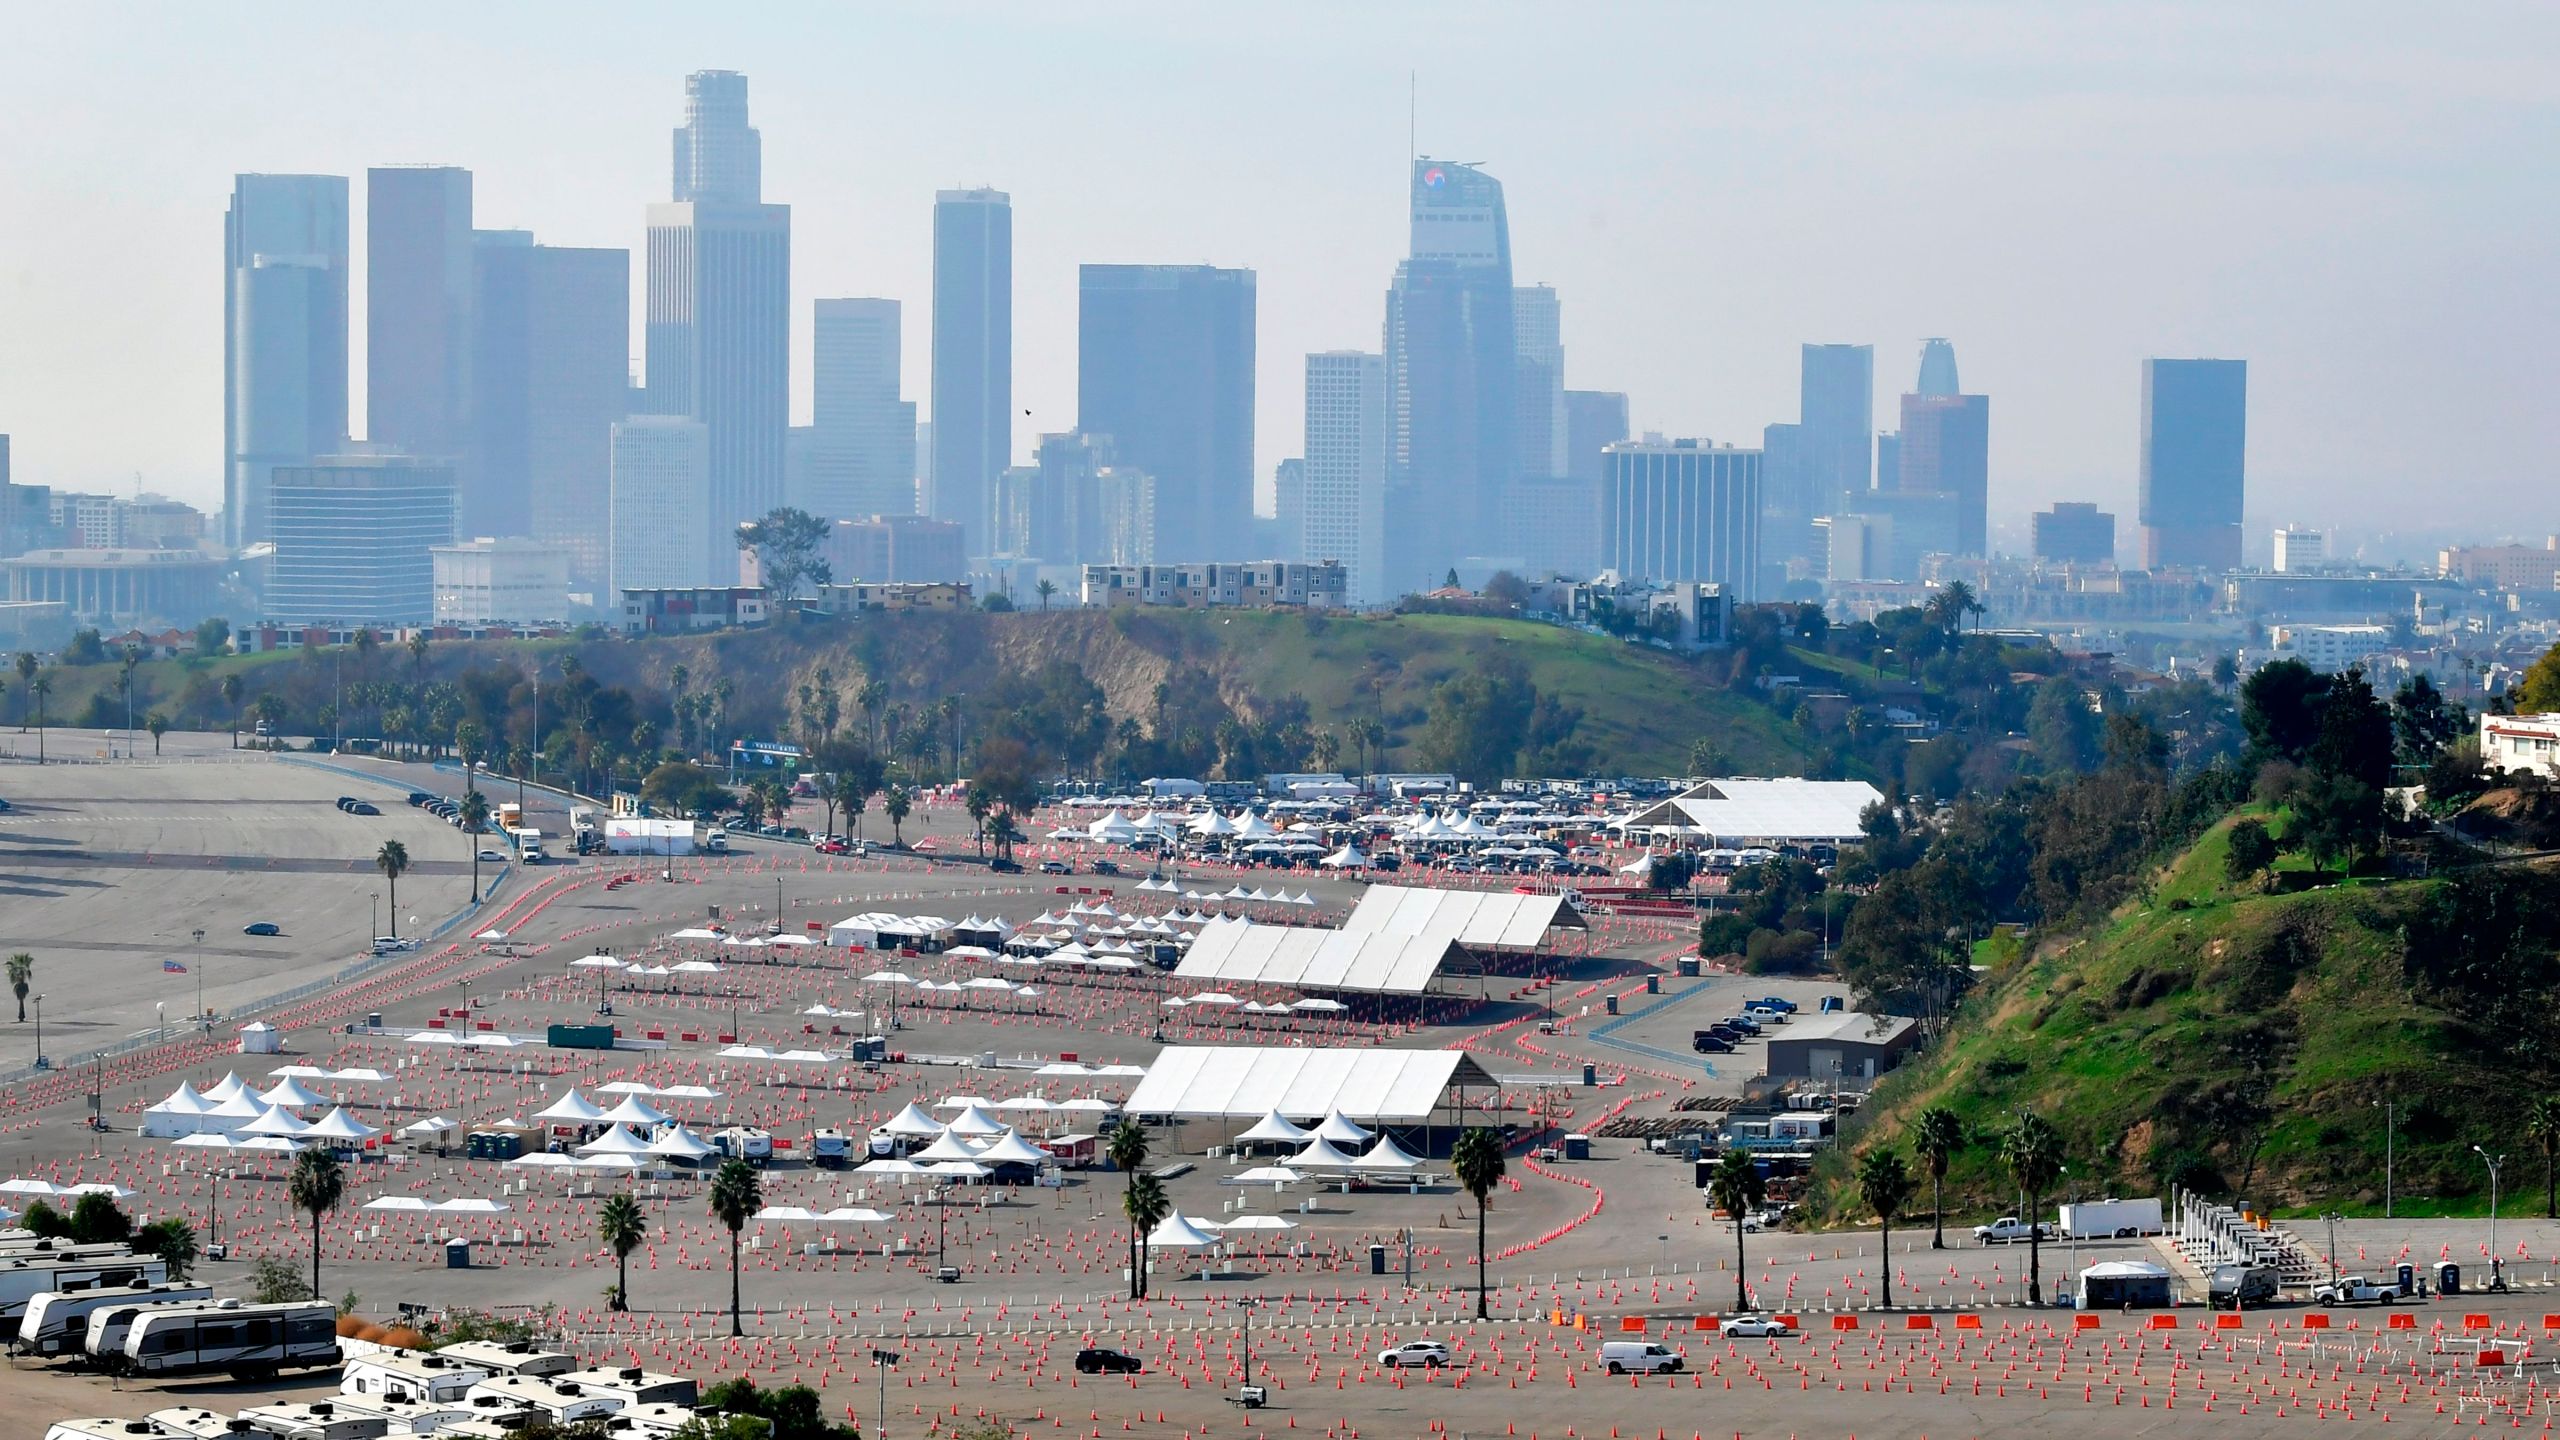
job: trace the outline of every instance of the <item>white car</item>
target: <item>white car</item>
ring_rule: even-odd
[[[477,857],[481,862],[503,863],[510,858],[506,853],[496,849],[484,848],[478,851]]]
[[[1405,1343],[1382,1351],[1377,1355],[1377,1364],[1386,1368],[1399,1368],[1417,1366],[1429,1368],[1445,1367],[1451,1363],[1449,1347],[1439,1342],[1417,1341]]]
[[[1796,1334],[1793,1326],[1775,1317],[1763,1315],[1739,1315],[1725,1319],[1719,1326],[1720,1335],[1730,1338],[1781,1338]]]

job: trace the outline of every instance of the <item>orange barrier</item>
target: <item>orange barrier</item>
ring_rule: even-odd
[[[1906,1331],[1932,1331],[1936,1328],[1933,1316],[1921,1314],[1906,1317],[1905,1325]]]
[[[2154,1330],[2173,1330],[2179,1328],[2177,1316],[2166,1314],[2154,1314],[2147,1318],[2146,1328]]]
[[[1853,1332],[1860,1329],[1860,1320],[1854,1315],[1836,1315],[1831,1318],[1831,1329],[1836,1332]]]
[[[2466,1332],[2487,1329],[2494,1329],[2494,1322],[2489,1315],[2482,1313],[2466,1313],[2463,1318],[2463,1327]]]
[[[1955,1316],[1955,1329],[1962,1331],[1968,1330],[1977,1331],[1982,1328],[1980,1315],[1971,1313],[1966,1313]]]
[[[2386,1328],[2393,1330],[2417,1330],[2417,1318],[2414,1314],[2394,1312],[2387,1317]]]
[[[2324,1313],[2310,1313],[2302,1317],[2302,1328],[2306,1330],[2326,1330],[2330,1328],[2330,1316]]]
[[[2219,1330],[2237,1330],[2245,1328],[2245,1319],[2241,1314],[2219,1314],[2215,1316],[2215,1328]]]
[[[2073,1316],[2075,1330],[2096,1330],[2100,1328],[2100,1319],[2097,1315],[2083,1314],[2077,1314]]]
[[[1649,1327],[1649,1322],[1645,1317],[1627,1316],[1620,1319],[1618,1328],[1621,1333],[1646,1333]]]

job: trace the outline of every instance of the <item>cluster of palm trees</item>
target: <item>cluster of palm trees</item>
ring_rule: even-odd
[[[2064,1170],[2059,1133],[2040,1115],[2022,1108],[2008,1125],[1990,1135],[1975,1138],[1953,1111],[1941,1105],[1925,1108],[1914,1121],[1911,1139],[1914,1158],[1932,1183],[1932,1249],[1943,1249],[1943,1182],[1955,1157],[1978,1138],[1995,1142],[2001,1164],[2018,1190],[2021,1216],[2029,1223],[2030,1269],[2028,1296],[2030,1305],[2041,1305],[2040,1230],[2034,1225],[2044,1197]],[[1856,1182],[1861,1203],[1879,1219],[1885,1258],[1882,1298],[1885,1308],[1893,1307],[1890,1230],[1917,1188],[1917,1177],[1901,1152],[1881,1144],[1869,1150],[1857,1163]]]

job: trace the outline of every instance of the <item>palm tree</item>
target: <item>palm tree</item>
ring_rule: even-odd
[[[291,1206],[310,1215],[312,1232],[312,1295],[321,1296],[320,1275],[321,1222],[324,1215],[339,1203],[344,1194],[345,1178],[334,1151],[323,1145],[314,1145],[298,1153],[289,1177],[288,1192]]]
[[[231,748],[236,749],[241,707],[245,686],[240,676],[236,673],[224,675],[220,683],[219,693],[231,712],[230,736]]]
[[[39,742],[39,765],[45,764],[46,700],[55,685],[51,672],[38,674],[26,684],[36,699],[36,719]]]
[[[2021,1111],[2014,1126],[2002,1136],[2001,1156],[2017,1185],[2023,1202],[2021,1218],[2027,1222],[2030,1245],[2030,1270],[2029,1305],[2041,1307],[2040,1262],[2040,1228],[2036,1223],[2043,1193],[2061,1173],[2060,1138],[2047,1121],[2030,1111]]]
[[[144,724],[145,730],[153,736],[155,748],[155,759],[161,754],[162,739],[170,728],[170,721],[166,714],[155,709],[147,715]]]
[[[824,809],[824,835],[834,835],[833,826],[837,797],[837,781],[833,774],[821,771],[813,775],[811,782],[814,796],[820,800]]]
[[[423,675],[430,647],[430,640],[425,631],[421,630],[413,633],[406,645],[411,659],[413,674]]]
[[[480,832],[488,817],[489,807],[486,795],[475,790],[469,790],[457,806],[457,816],[471,850],[473,866],[471,900],[475,905],[480,900]]]
[[[1131,1225],[1136,1260],[1133,1275],[1133,1298],[1145,1299],[1148,1291],[1148,1277],[1146,1236],[1172,1212],[1172,1203],[1161,1182],[1152,1173],[1135,1176],[1124,1196],[1124,1212]]]
[[[32,652],[22,651],[15,657],[15,668],[20,680],[22,695],[21,718],[21,733],[26,730],[24,700],[32,694],[32,682],[39,668],[37,657]]]
[[[743,1159],[731,1159],[723,1162],[715,1173],[709,1193],[709,1213],[731,1233],[732,1304],[732,1336],[743,1336],[740,1320],[740,1234],[748,1220],[763,1207],[760,1180],[754,1168]]]
[[[615,1255],[617,1262],[617,1279],[611,1310],[628,1311],[627,1258],[646,1241],[648,1229],[647,1218],[637,1201],[627,1193],[612,1196],[598,1211],[597,1232],[600,1239]]]
[[[17,1003],[17,1022],[23,1024],[26,1020],[26,1001],[31,989],[35,957],[29,952],[17,952],[8,957],[6,963],[6,977]]]
[[[1736,1279],[1737,1287],[1737,1310],[1748,1311],[1751,1307],[1747,1280],[1744,1238],[1746,1217],[1765,1199],[1765,1182],[1756,1162],[1748,1152],[1738,1149],[1728,1149],[1712,1174],[1709,1189],[1711,1204],[1732,1216],[1737,1249]]]
[[[2539,1146],[2544,1161],[2546,1188],[2546,1218],[2560,1216],[2560,1210],[2554,1207],[2555,1192],[2554,1181],[2555,1160],[2560,1160],[2560,1097],[2544,1095],[2535,1098],[2528,1107],[2524,1127],[2526,1136]]]
[[[1954,1156],[1965,1147],[1967,1138],[1961,1121],[1954,1112],[1942,1106],[1930,1106],[1918,1116],[1914,1137],[1915,1147],[1930,1176],[1932,1184],[1933,1234],[1932,1249],[1944,1249],[1942,1214],[1943,1183]]]
[[[399,840],[385,840],[375,856],[375,865],[385,876],[390,889],[391,933],[395,938],[398,933],[396,886],[399,876],[410,867],[411,861],[404,845]]]
[[[1883,1306],[1888,1310],[1893,1308],[1890,1233],[1894,1217],[1908,1201],[1915,1184],[1900,1154],[1892,1150],[1879,1148],[1861,1160],[1857,1175],[1861,1199],[1877,1214],[1882,1232]]]
[[[1042,577],[1034,588],[1040,600],[1040,610],[1045,613],[1049,608],[1050,602],[1058,588],[1052,580]]]
[[[1491,1194],[1504,1175],[1506,1168],[1504,1147],[1498,1132],[1484,1127],[1469,1127],[1457,1139],[1450,1154],[1453,1176],[1476,1203],[1478,1239],[1476,1257],[1479,1276],[1477,1312],[1480,1320],[1488,1318],[1487,1241],[1486,1212]]]
[[[880,716],[888,701],[888,690],[884,683],[876,679],[869,679],[856,691],[856,704],[866,718],[866,747],[875,750],[878,746],[878,728]]]
[[[1150,1144],[1144,1128],[1135,1119],[1125,1118],[1109,1132],[1103,1151],[1113,1166],[1124,1175],[1124,1188],[1133,1188],[1139,1173],[1148,1159]],[[1141,1267],[1140,1248],[1142,1237],[1133,1220],[1130,1244],[1132,1298],[1137,1298],[1138,1273]]]
[[[903,821],[912,811],[912,797],[904,785],[890,788],[883,800],[883,809],[893,826],[893,846],[903,849],[902,828]]]

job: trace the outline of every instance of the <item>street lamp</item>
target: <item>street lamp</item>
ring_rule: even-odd
[[[370,895],[371,907],[371,927],[368,937],[368,945],[381,934],[379,915],[380,893],[375,892]]]
[[[1242,1385],[1249,1386],[1253,1384],[1250,1319],[1253,1310],[1258,1307],[1258,1300],[1253,1297],[1241,1297],[1235,1302],[1240,1312],[1243,1368],[1242,1373]]]
[[[194,962],[196,977],[196,1011],[199,1024],[207,1024],[203,993],[203,971],[202,948],[205,933],[203,929],[197,927],[191,933],[194,950]]]
[[[44,1051],[42,1025],[42,1007],[45,996],[39,992],[31,997],[35,1010],[35,1068],[41,1070],[49,1068],[49,1062]]]
[[[2387,1097],[2383,1101],[2372,1102],[2386,1111],[2386,1176],[2385,1219],[2393,1218],[2396,1123],[2396,1098]]]
[[[2332,1289],[2338,1284],[2340,1273],[2336,1241],[2336,1226],[2343,1217],[2334,1210],[2321,1216],[2326,1225],[2328,1240],[2328,1254],[2332,1276]]]
[[[885,1436],[885,1409],[886,1403],[885,1380],[886,1369],[897,1366],[901,1358],[898,1352],[876,1348],[871,1351],[871,1358],[877,1370],[879,1386],[878,1405],[878,1417],[875,1429],[875,1438]]]
[[[2498,1212],[2503,1155],[2492,1156],[2476,1143],[2472,1148],[2483,1160],[2488,1170],[2492,1185],[2490,1251],[2494,1273],[2500,1260],[2498,1242]]]

